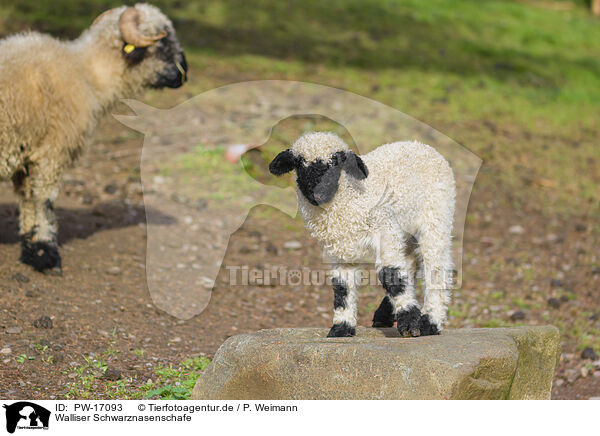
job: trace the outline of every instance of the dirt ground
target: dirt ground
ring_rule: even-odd
[[[75,396],[68,388],[78,377],[77,369],[88,359],[100,356],[132,390],[154,378],[158,365],[178,364],[189,357],[203,355],[211,357],[228,336],[267,328],[330,325],[332,296],[327,287],[229,286],[227,265],[250,265],[261,269],[272,265],[320,267],[320,251],[305,231],[290,230],[284,223],[290,219],[278,211],[272,213],[283,225],[273,225],[253,213],[231,241],[209,305],[203,313],[185,322],[156,309],[147,290],[145,275],[146,223],[139,172],[142,138],[111,119],[104,122],[93,144],[77,166],[66,174],[56,207],[60,228],[59,238],[63,260],[63,276],[42,275],[19,263],[16,199],[7,183],[0,191],[0,348],[0,398],[56,399]],[[487,181],[485,166],[473,192],[465,235],[464,281],[462,289],[456,293],[449,327],[482,326],[525,324],[567,324],[583,311],[590,312],[580,327],[582,336],[588,327],[598,327],[600,269],[591,267],[589,258],[597,252],[598,235],[592,231],[594,223],[582,212],[577,222],[552,216],[534,203],[513,209]],[[553,390],[553,399],[585,399],[600,395],[600,368],[590,359],[584,360],[574,342],[566,339]],[[384,292],[368,288],[360,301],[360,325],[369,325],[373,310]],[[91,398],[106,398],[106,378],[99,378],[90,385]],[[521,286],[529,271],[535,271],[536,286]],[[290,240],[302,242],[294,251],[283,247]],[[507,293],[514,305],[494,304],[495,298],[504,301]]]

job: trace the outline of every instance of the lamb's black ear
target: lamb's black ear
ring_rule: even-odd
[[[362,159],[353,152],[349,150],[346,154],[346,159],[344,163],[344,169],[348,175],[359,180],[365,179],[368,175],[368,170]]]
[[[296,166],[296,159],[290,149],[287,149],[276,156],[274,160],[270,163],[269,167],[269,171],[273,174],[278,176],[284,174],[293,170]]]

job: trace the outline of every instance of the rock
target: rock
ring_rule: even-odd
[[[118,189],[118,186],[112,182],[104,187],[104,192],[110,195],[112,195],[116,193]]]
[[[116,381],[122,378],[122,373],[119,369],[110,367],[108,367],[104,373],[103,378],[110,381]]]
[[[22,328],[17,326],[18,327],[10,327],[6,329],[6,333],[9,334],[19,334],[22,332]]]
[[[565,372],[566,378],[569,383],[573,383],[578,377],[579,376],[579,372],[575,369],[567,369]]]
[[[511,234],[520,235],[524,233],[524,229],[522,226],[518,225],[514,225],[509,228],[509,233]]]
[[[510,319],[513,321],[523,320],[526,318],[526,314],[524,311],[520,310],[514,312],[510,315]]]
[[[40,339],[40,341],[38,342],[41,347],[50,347],[51,345],[50,341],[49,341],[46,339]]]
[[[12,349],[8,347],[3,347],[5,348],[0,349],[0,354],[5,355],[10,355],[12,353]]]
[[[266,251],[271,254],[276,256],[277,254],[278,256],[278,250],[276,246],[271,242],[267,242],[266,247]]]
[[[51,318],[45,315],[33,321],[33,326],[36,328],[48,329],[52,329],[53,327],[53,323]]]
[[[598,359],[599,357],[597,353],[595,352],[593,348],[589,347],[587,347],[582,351],[581,356],[582,359],[588,359],[594,361]]]
[[[220,347],[210,365],[198,380],[192,394],[193,400],[287,399],[549,399],[554,372],[560,355],[560,339],[558,330],[553,326],[508,328],[445,330],[442,335],[402,339],[396,329],[375,329],[359,327],[355,338],[326,338],[328,329],[313,328],[264,330],[256,333],[233,336]]]
[[[559,279],[552,279],[551,282],[551,287],[561,287],[563,286],[563,282]]]
[[[555,309],[559,309],[561,304],[560,300],[556,298],[549,298],[547,301],[547,303],[550,307]]]
[[[302,248],[302,244],[298,241],[286,241],[283,246],[285,249],[292,250],[297,250],[301,248]]]
[[[121,268],[117,266],[113,266],[107,270],[107,273],[111,275],[117,275],[121,273]]]
[[[24,284],[22,283],[27,283],[31,280],[28,277],[21,273],[17,272],[12,277],[13,279],[19,283]]]

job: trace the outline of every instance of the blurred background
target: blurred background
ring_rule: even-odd
[[[206,90],[234,82],[263,79],[301,80],[342,88],[385,103],[432,126],[484,159],[475,184],[466,220],[462,288],[456,290],[450,310],[449,328],[552,324],[562,330],[563,352],[553,391],[553,398],[587,398],[600,396],[600,134],[600,21],[589,1],[405,0],[204,1],[153,0],[173,21],[190,63],[189,83],[177,91],[146,93],[145,103],[168,109]],[[103,123],[84,159],[65,176],[58,209],[65,268],[64,279],[40,276],[17,264],[16,203],[7,184],[0,197],[0,266],[3,326],[30,325],[32,316],[49,315],[57,327],[44,333],[28,327],[6,337],[11,349],[0,385],[0,395],[43,398],[94,398],[187,397],[190,385],[225,337],[262,328],[297,326],[330,326],[331,289],[299,286],[294,292],[275,286],[228,287],[225,265],[207,311],[185,323],[153,308],[144,281],[144,213],[139,175],[140,135],[109,118]],[[319,267],[320,253],[298,219],[294,220],[273,209],[258,206],[230,242],[225,264],[258,266]],[[0,36],[31,29],[75,39],[102,11],[123,3],[113,1],[3,0],[0,6]],[[270,156],[303,131],[322,127],[343,133],[343,128],[315,118],[282,121],[263,150]],[[202,170],[202,165],[233,165],[223,158],[224,150],[201,150],[159,170],[163,177]],[[361,325],[367,325],[383,293],[376,288],[364,290],[360,308]],[[246,157],[245,169],[260,168],[269,157]],[[64,382],[47,386],[48,375]],[[119,376],[105,377],[108,369]]]

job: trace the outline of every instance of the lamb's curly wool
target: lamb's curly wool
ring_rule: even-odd
[[[133,96],[146,87],[178,86],[167,77],[182,76],[175,63],[186,64],[170,20],[155,7],[145,4],[139,4],[134,7],[139,15],[137,30],[143,35],[150,36],[165,32],[164,38],[147,47],[124,50],[125,43],[119,27],[119,20],[127,7],[116,8],[104,14],[75,41],[60,41],[47,35],[31,32],[15,35],[0,41],[0,179],[12,179],[15,190],[19,197],[20,215],[20,233],[23,243],[22,260],[40,270],[61,265],[56,246],[56,222],[52,209],[52,205],[58,193],[58,182],[64,169],[78,157],[89,140],[101,116],[122,98]]]
[[[359,181],[342,170],[337,191],[331,201],[315,206],[298,190],[299,210],[311,235],[317,239],[331,257],[338,262],[337,273],[347,284],[349,301],[356,302],[355,268],[351,265],[374,257],[378,272],[387,274],[388,278],[383,283],[392,305],[384,301],[379,314],[393,308],[394,314],[388,313],[387,320],[395,317],[403,333],[415,335],[438,333],[444,323],[452,280],[451,238],[456,192],[453,173],[448,163],[434,148],[416,141],[385,144],[360,157],[368,169],[368,177]],[[348,146],[333,133],[309,133],[298,139],[290,149],[294,156],[304,158],[303,166],[319,160],[335,166],[334,157],[337,152],[348,152]],[[417,303],[414,296],[415,273],[418,263],[422,264],[425,300],[421,319],[413,320]],[[334,313],[334,324],[347,323],[352,329],[356,324],[356,305],[349,304]]]

